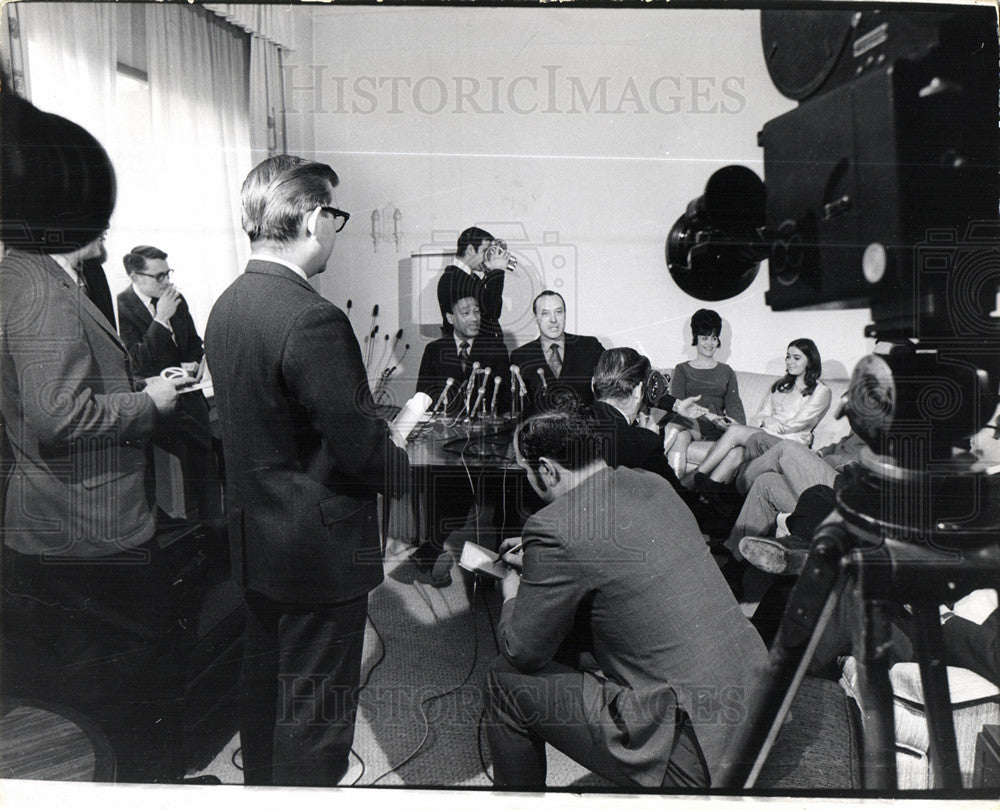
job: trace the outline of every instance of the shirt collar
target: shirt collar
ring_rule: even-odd
[[[148,310],[152,303],[152,298],[139,291],[133,282],[132,288],[135,294],[146,307]]]
[[[554,340],[544,336],[540,336],[541,345],[543,353],[547,360],[551,350],[551,345],[557,345],[560,349],[560,354],[564,359],[565,355],[565,333],[558,339]]]
[[[298,266],[286,260],[264,252],[253,252],[249,258],[251,260],[264,261],[279,264],[288,268],[308,282],[308,277],[304,270]]]
[[[457,353],[461,351],[461,343],[464,341],[468,343],[469,348],[470,352],[474,342],[475,338],[464,338],[460,337],[457,333],[453,333],[453,337],[455,341],[456,349]]]
[[[453,261],[453,265],[457,267],[461,270],[468,275],[472,276],[476,275],[469,266],[460,259],[456,257]]]
[[[63,254],[48,254],[69,276],[75,286],[79,286],[80,280],[80,276],[76,269],[70,265]]]

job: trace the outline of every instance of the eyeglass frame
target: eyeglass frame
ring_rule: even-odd
[[[341,232],[346,225],[351,216],[350,213],[331,206],[320,206],[320,210],[333,216],[334,218],[343,217],[344,221],[335,231],[337,233]]]
[[[159,273],[153,274],[146,273],[135,271],[130,275],[138,275],[153,279],[158,283],[162,283],[170,277],[175,272],[172,268]]]

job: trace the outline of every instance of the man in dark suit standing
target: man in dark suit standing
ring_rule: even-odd
[[[268,159],[250,172],[242,187],[243,223],[253,250],[245,272],[220,295],[207,322],[206,345],[222,429],[228,485],[229,521],[234,569],[245,590],[248,612],[240,697],[240,731],[246,784],[335,786],[346,773],[354,729],[368,595],[383,579],[377,508],[377,492],[393,490],[409,469],[406,454],[392,439],[385,420],[377,419],[357,340],[345,313],[315,292],[308,279],[324,271],[338,235],[350,215],[336,208],[337,175],[328,165],[283,157]]]
[[[575,410],[593,403],[591,380],[595,367],[605,347],[594,337],[565,333],[566,311],[564,298],[553,290],[544,290],[534,299],[533,310],[539,331],[539,337],[515,349],[511,354],[511,363],[518,366],[528,392],[526,408],[532,411],[548,410],[554,408]]]
[[[504,600],[497,632],[500,655],[487,677],[487,731],[497,788],[536,790],[545,788],[545,745],[546,741],[594,772],[622,787],[705,787],[722,761],[725,744],[747,714],[742,706],[767,658],[767,650],[736,602],[702,540],[697,525],[676,494],[662,479],[645,471],[608,467],[601,455],[601,438],[584,417],[564,411],[532,416],[515,432],[516,460],[545,506],[525,522],[521,556],[505,540],[502,557],[513,567],[501,584]],[[566,656],[564,643],[581,621],[587,624],[599,675]]]
[[[132,284],[117,296],[121,337],[128,348],[134,372],[144,377],[152,377],[171,367],[182,367],[195,377],[204,353],[202,340],[197,332],[186,301],[169,278],[173,273],[167,262],[167,254],[154,246],[135,246],[122,260]],[[179,458],[183,470],[186,516],[204,519],[218,517],[221,510],[221,500],[218,483],[218,466],[212,444],[208,404],[200,390],[181,395],[176,412],[160,426],[154,438],[163,449]]]
[[[85,260],[99,258],[115,199],[115,173],[105,150],[87,131],[62,117],[42,112],[4,89],[0,94],[0,118],[3,189],[0,208],[5,255],[0,267],[0,409],[7,453],[2,497],[3,575],[3,688],[6,693],[58,702],[77,709],[103,728],[115,749],[119,781],[152,781],[175,776],[163,728],[172,725],[173,675],[179,668],[159,642],[173,627],[171,578],[155,536],[155,519],[144,488],[146,449],[158,419],[176,406],[175,384],[156,377],[140,393],[129,367],[127,351],[107,317],[87,296],[79,269]]]
[[[510,257],[505,249],[495,250],[492,255],[486,253],[496,241],[489,232],[474,226],[463,231],[458,238],[455,258],[444,270],[437,286],[437,295],[442,318],[442,330],[446,336],[452,334],[452,327],[448,320],[448,316],[455,301],[467,294],[470,283],[480,308],[482,323],[482,336],[502,340],[502,331],[499,324],[502,308],[502,298],[507,270],[512,268]]]

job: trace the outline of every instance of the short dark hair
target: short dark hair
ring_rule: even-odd
[[[721,316],[715,310],[705,309],[700,309],[692,315],[690,323],[692,334],[692,346],[697,345],[697,340],[699,336],[708,336],[713,335],[717,338],[721,338],[722,322]],[[719,344],[721,348],[721,339],[720,339]]]
[[[583,469],[603,459],[602,438],[595,430],[592,421],[576,412],[556,410],[538,413],[528,418],[517,427],[515,440],[519,453],[532,468],[536,469],[541,458],[546,457],[558,463],[567,470],[578,470]]]
[[[603,352],[596,365],[593,377],[593,387],[595,395],[598,399],[606,399],[621,400],[628,396],[638,383],[645,381],[651,369],[651,364],[648,358],[629,347],[616,347]]]
[[[329,204],[327,185],[335,187],[340,183],[337,174],[329,165],[314,161],[307,161],[291,156],[276,156],[263,162],[251,170],[244,182],[241,191],[243,226],[252,244],[261,241],[286,243],[294,240],[304,214],[318,206]]]
[[[147,260],[167,259],[167,253],[153,246],[140,245],[132,248],[130,252],[123,257],[123,262],[126,272],[130,275],[135,272],[140,272],[145,269]]]
[[[460,257],[465,253],[467,248],[471,246],[474,250],[478,250],[479,246],[485,241],[494,242],[494,237],[488,232],[475,226],[473,226],[464,230],[459,236],[455,256]]]
[[[555,291],[546,289],[539,293],[533,300],[532,308],[535,315],[538,315],[537,305],[541,298],[551,296],[558,297],[562,303],[564,310],[566,305],[565,300],[561,294]]]
[[[116,177],[110,158],[96,138],[80,125],[54,114],[42,111],[4,86],[0,98],[0,172],[3,186],[0,198],[0,238],[6,247],[56,254],[69,253],[95,241],[107,230],[116,199]]]

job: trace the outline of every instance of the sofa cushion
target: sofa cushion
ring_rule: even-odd
[[[822,379],[831,390],[832,394],[831,406],[814,431],[813,449],[817,449],[836,442],[848,433],[850,429],[846,419],[835,419],[833,415],[840,397],[846,392],[849,381],[841,379]],[[740,394],[748,420],[752,421],[759,412],[777,377],[771,375],[735,370]],[[674,369],[668,369],[663,372],[672,375]]]

